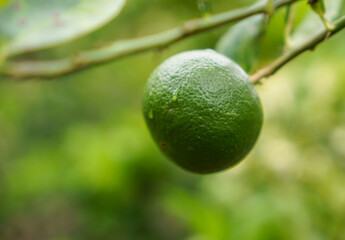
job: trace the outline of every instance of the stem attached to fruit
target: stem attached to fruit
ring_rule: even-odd
[[[277,59],[270,64],[254,73],[251,77],[251,79],[254,84],[260,83],[260,80],[264,78],[272,75],[291,60],[308,50],[313,50],[316,46],[329,38],[337,33],[341,30],[345,28],[345,16],[334,22],[334,28],[330,31],[326,29],[313,38],[296,48],[291,49],[282,56]]]
[[[0,68],[0,74],[14,78],[54,78],[72,73],[100,64],[109,62],[122,57],[149,50],[154,49],[159,49],[164,48],[176,42],[188,37],[223,25],[241,20],[257,14],[267,14],[267,2],[260,2],[249,7],[214,15],[207,18],[196,19],[188,21],[181,26],[161,33],[139,38],[127,40],[116,41],[105,47],[97,49],[85,51],[63,59],[38,61],[39,60],[11,61],[5,62]],[[273,7],[276,9],[298,1],[300,0],[276,0]]]

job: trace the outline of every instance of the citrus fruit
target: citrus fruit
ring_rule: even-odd
[[[145,120],[156,143],[165,155],[184,169],[197,173],[211,173],[230,168],[242,160],[251,149],[256,141],[262,127],[263,117],[261,103],[257,93],[247,74],[238,65],[228,58],[212,50],[195,50],[181,53],[171,57],[162,63],[151,75],[144,91],[142,108]]]

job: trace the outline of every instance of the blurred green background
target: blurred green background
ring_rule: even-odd
[[[152,70],[164,59],[182,50],[213,48],[217,40],[229,27],[224,27],[187,39],[161,51],[152,51],[129,57],[51,81],[32,80],[20,82],[2,78],[0,82],[0,240],[125,240],[129,239],[148,240],[255,240],[306,239],[310,240],[345,239],[345,41],[345,32],[341,33],[310,52],[298,57],[277,74],[257,87],[264,105],[265,123],[259,141],[247,159],[233,169],[222,173],[202,176],[185,172],[165,159],[154,144],[141,116],[141,91]],[[113,39],[131,38],[158,32],[182,24],[185,20],[201,16],[196,0],[129,0],[121,15],[102,29],[86,37],[57,48],[26,56],[33,58],[64,56],[86,48],[101,46]],[[280,52],[283,34],[284,14],[279,14],[272,19],[262,48],[263,64]],[[247,5],[252,1],[238,1],[212,0],[212,13]]]

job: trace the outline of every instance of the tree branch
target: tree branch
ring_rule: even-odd
[[[279,58],[274,61],[270,64],[254,73],[251,77],[252,82],[255,84],[259,83],[262,78],[268,77],[272,75],[276,72],[282,67],[290,61],[306,51],[315,49],[316,46],[329,38],[337,33],[341,30],[345,28],[345,16],[334,22],[334,29],[330,31],[326,29],[322,31],[313,38],[296,48],[289,51],[285,54]]]
[[[190,36],[230,23],[241,20],[256,14],[265,14],[267,11],[267,2],[260,2],[249,7],[214,15],[208,18],[202,18],[188,21],[181,26],[161,33],[135,39],[116,41],[108,46],[98,49],[86,51],[66,58],[54,60],[40,61],[31,60],[21,61],[5,62],[0,68],[0,74],[16,78],[53,78],[71,73],[103,63],[112,61],[118,58],[153,49],[163,48]],[[275,0],[275,9],[298,1],[300,0]]]

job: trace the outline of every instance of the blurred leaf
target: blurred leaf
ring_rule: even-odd
[[[318,15],[311,11],[310,11],[305,18],[296,29],[292,35],[291,39],[293,47],[297,47],[308,41],[308,40],[313,38],[326,28],[325,27],[321,19]],[[333,21],[340,17],[341,13],[341,9],[344,4],[342,0],[328,0],[326,3],[326,9],[325,18],[329,21]]]
[[[87,0],[52,0],[48,1],[44,0],[12,0],[0,10],[0,44],[0,51],[1,55],[14,55],[37,50],[58,45],[91,32],[104,25],[117,15],[118,15],[127,0],[103,0],[99,1]]]
[[[324,16],[326,9],[325,10],[325,5],[324,0],[309,0],[309,2],[308,2],[311,6],[311,7],[315,12],[321,16]]]
[[[285,43],[286,47],[290,47],[292,45],[291,42],[291,33],[294,25],[296,13],[296,5],[292,5],[292,4],[286,7],[285,25],[284,38],[285,36]]]
[[[1,8],[8,2],[10,1],[8,0],[0,0],[0,8]]]
[[[272,15],[274,12],[275,8],[274,4],[274,0],[268,0],[267,5],[267,13],[268,15]]]
[[[242,66],[243,69],[249,72],[254,64],[258,57],[259,50],[259,46],[258,41],[262,35],[264,27],[263,21],[264,17],[263,15],[257,15],[251,17],[236,24],[229,29],[221,38],[218,42],[216,46],[216,50],[221,53],[225,55]]]
[[[286,8],[285,25],[287,22],[288,22],[291,11],[291,5],[287,5]]]

